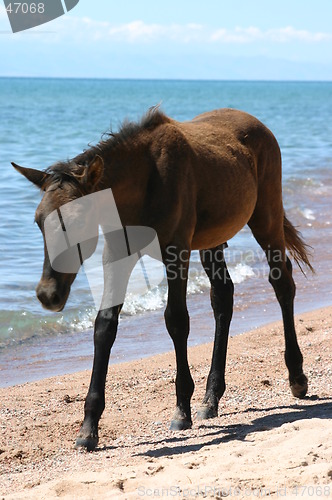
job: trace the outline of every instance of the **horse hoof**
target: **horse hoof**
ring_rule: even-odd
[[[171,421],[170,430],[175,431],[180,431],[184,430],[189,429],[192,427],[192,422],[187,420],[182,419],[180,420],[173,420]]]
[[[214,418],[218,416],[218,409],[214,407],[207,405],[202,405],[197,411],[197,415],[196,415],[198,420],[203,420],[210,419]]]
[[[81,437],[77,437],[75,444],[75,449],[85,449],[89,452],[94,451],[97,446],[98,442],[98,437],[85,437],[87,438]]]
[[[291,389],[293,396],[298,398],[300,399],[304,398],[307,392],[308,386],[308,381],[307,377],[303,374],[301,375],[295,379],[295,381],[290,384]]]

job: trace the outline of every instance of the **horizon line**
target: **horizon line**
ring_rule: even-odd
[[[239,82],[284,83],[332,83],[332,79],[286,79],[265,79],[261,78],[257,79],[247,78],[203,78],[175,78],[171,77],[167,78],[141,77],[113,77],[71,76],[45,76],[15,75],[0,75],[0,79],[43,79],[45,80],[49,79],[58,80],[101,80],[124,81],[164,81],[209,82]]]

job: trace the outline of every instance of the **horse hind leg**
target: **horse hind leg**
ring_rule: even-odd
[[[292,275],[292,264],[286,253],[285,225],[288,224],[287,231],[297,232],[284,216],[283,208],[277,212],[278,216],[269,216],[268,210],[262,211],[258,218],[256,211],[248,224],[252,231],[255,238],[265,252],[270,269],[269,276],[269,281],[274,289],[276,296],[281,308],[283,320],[285,344],[285,361],[289,374],[289,380],[291,391],[295,397],[302,398],[306,395],[308,385],[307,378],[303,372],[303,357],[298,344],[294,320],[294,300],[296,291],[296,287]]]

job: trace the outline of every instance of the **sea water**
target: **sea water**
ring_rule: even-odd
[[[160,104],[165,113],[177,120],[189,120],[201,112],[223,107],[237,108],[255,115],[273,131],[280,145],[283,159],[283,195],[287,216],[301,231],[307,243],[312,246],[312,260],[317,274],[306,279],[295,269],[295,277],[298,287],[296,306],[299,312],[332,304],[332,82],[299,82],[107,80],[0,78],[0,382],[0,386],[88,366],[91,362],[92,344],[91,329],[97,311],[84,272],[79,272],[64,312],[54,313],[44,311],[35,296],[35,287],[40,278],[43,260],[43,240],[38,227],[33,224],[35,210],[40,200],[40,192],[12,168],[11,161],[27,167],[43,169],[57,161],[72,158],[92,144],[96,144],[104,132],[116,131],[124,119],[137,120],[153,105]],[[225,255],[236,290],[233,334],[281,317],[268,279],[268,270],[264,256],[248,229],[244,228],[230,243]],[[123,311],[119,337],[115,349],[115,359],[131,359],[172,348],[161,319],[168,291],[163,281],[159,287],[144,295],[129,289]],[[198,343],[213,339],[213,323],[209,307],[207,278],[202,269],[197,251],[192,253],[188,297],[192,320],[191,342]]]

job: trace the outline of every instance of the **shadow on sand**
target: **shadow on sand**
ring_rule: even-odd
[[[332,418],[332,398],[318,398],[315,396],[304,398],[308,400],[316,400],[319,402],[314,405],[295,405],[264,408],[263,409],[251,408],[246,409],[244,413],[256,413],[276,411],[275,413],[255,418],[249,424],[219,425],[200,424],[199,429],[206,429],[206,434],[202,438],[210,437],[212,439],[199,444],[186,444],[191,438],[187,431],[170,438],[159,441],[154,441],[140,442],[140,445],[154,445],[172,443],[178,443],[178,446],[165,446],[137,454],[136,456],[159,457],[177,455],[200,450],[205,447],[235,440],[245,440],[250,434],[262,431],[276,429],[286,423],[292,423],[300,420],[317,418],[322,419]]]

